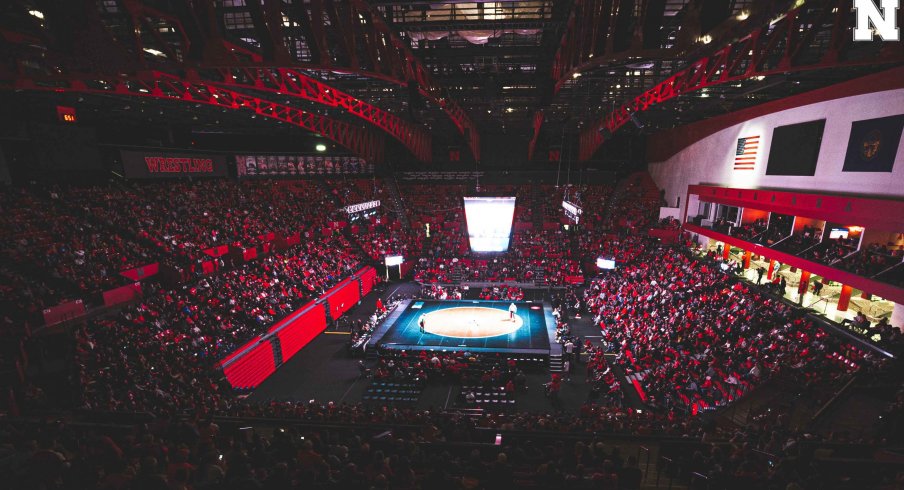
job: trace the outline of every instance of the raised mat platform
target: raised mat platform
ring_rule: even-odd
[[[510,318],[509,309],[511,301],[453,300],[445,301],[416,299],[403,301],[379,326],[366,349],[437,350],[467,350],[475,352],[497,352],[548,356],[551,352],[558,353],[561,349],[555,342],[555,324],[550,305],[545,303],[520,301],[514,302],[517,309],[514,318]],[[423,332],[419,324],[423,318],[424,326]]]

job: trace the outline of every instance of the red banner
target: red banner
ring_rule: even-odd
[[[119,273],[134,282],[156,275],[159,271],[159,263],[154,263],[119,272]]]
[[[255,259],[258,255],[258,250],[254,247],[250,247],[252,248],[247,248],[242,250],[242,257],[245,262]]]
[[[82,316],[86,313],[86,309],[81,299],[69,302],[63,303],[53,307],[43,310],[43,314],[46,326],[52,325],[75,318]]]
[[[105,306],[110,306],[131,301],[142,296],[142,289],[140,283],[135,283],[128,285],[104,292],[103,297]]]
[[[329,305],[331,317],[335,320],[341,317],[347,311],[357,304],[360,298],[360,294],[358,282],[347,279],[327,292],[324,296]]]
[[[260,343],[230,364],[224,368],[224,374],[234,389],[251,389],[257,386],[275,371],[275,362],[272,345],[268,340]],[[259,339],[255,339],[237,352],[239,352],[248,346],[259,342]]]
[[[376,270],[372,267],[367,267],[359,271],[359,275],[361,287],[361,297],[365,296],[371,292],[377,280]]]
[[[286,362],[318,335],[326,329],[326,311],[324,305],[311,302],[300,310],[309,309],[299,316],[292,315],[282,322],[278,323],[272,330],[277,330],[277,335],[280,340],[283,362]]]
[[[226,177],[226,162],[223,155],[207,155],[197,154],[135,151],[121,150],[121,154],[124,174],[128,178],[164,178],[198,176],[221,177]]]

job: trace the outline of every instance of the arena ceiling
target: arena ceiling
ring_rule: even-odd
[[[355,152],[383,159],[383,138],[400,154],[421,162],[448,160],[451,149],[459,149],[463,161],[479,160],[487,138],[502,139],[516,147],[506,149],[524,159],[547,159],[544,150],[562,146],[564,159],[600,159],[600,148],[617,133],[647,134],[821,87],[902,63],[902,43],[851,43],[851,0],[767,1],[739,0],[526,0],[522,1],[268,0],[96,0],[92,1],[10,0],[0,7],[3,62],[0,66],[0,84],[21,101],[74,100],[103,117],[143,120],[226,131],[297,131],[297,126],[319,133]],[[663,96],[662,83],[683,72],[682,86]]]

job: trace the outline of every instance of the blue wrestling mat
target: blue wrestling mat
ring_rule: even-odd
[[[450,300],[408,300],[399,305],[378,328],[368,346],[395,349],[416,350],[420,349],[490,351],[548,354],[555,335],[555,324],[549,305],[537,302],[514,302],[517,311],[512,316],[509,310],[513,302],[506,301]]]

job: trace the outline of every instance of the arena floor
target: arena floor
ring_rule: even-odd
[[[550,351],[550,334],[554,335],[554,323],[546,320],[550,307],[538,302],[516,302],[517,312],[512,320],[508,309],[512,302],[466,300],[454,301],[412,300],[400,306],[377,331],[377,344],[383,348],[408,349],[423,348],[489,350]],[[420,327],[420,320],[424,319],[424,331]],[[548,325],[552,325],[553,332],[548,331]]]

